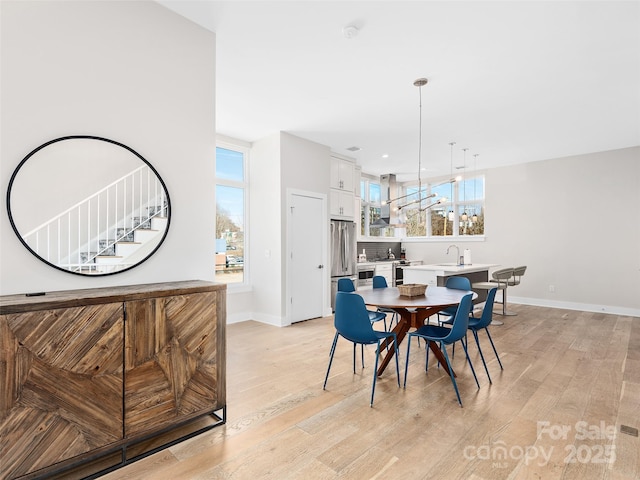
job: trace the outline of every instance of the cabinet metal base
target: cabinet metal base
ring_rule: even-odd
[[[88,480],[97,478],[161,451],[226,423],[226,405],[220,409],[201,415],[179,424],[168,427],[132,441],[123,443],[116,447],[95,453],[90,456],[84,456],[80,459],[71,459],[67,462],[26,475],[17,477],[17,480],[53,480],[57,479],[74,480]]]

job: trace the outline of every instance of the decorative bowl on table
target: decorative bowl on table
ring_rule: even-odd
[[[401,296],[406,296],[413,297],[418,296],[425,295],[427,287],[427,284],[404,284],[397,287]]]

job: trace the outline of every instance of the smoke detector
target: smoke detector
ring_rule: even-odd
[[[342,30],[344,37],[348,39],[352,39],[356,37],[358,35],[359,31],[359,30],[356,26],[352,25],[347,25],[349,26],[345,26]]]

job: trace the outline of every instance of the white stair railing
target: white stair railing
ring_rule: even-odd
[[[25,234],[23,239],[37,255],[58,267],[72,271],[85,270],[89,272],[95,270],[91,265],[99,254],[111,249],[116,242],[125,238],[138,228],[145,228],[154,216],[167,216],[167,205],[164,187],[148,165],[143,165],[111,183],[95,193],[84,199]]]

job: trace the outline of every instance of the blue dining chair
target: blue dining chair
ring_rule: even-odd
[[[470,316],[468,329],[472,331],[482,361],[490,383],[492,382],[484,356],[480,344],[478,334],[479,331],[484,329],[486,332],[501,369],[503,371],[503,367],[488,328],[488,327],[492,322],[494,302],[498,288],[494,286],[488,293],[480,319]],[[444,324],[450,324],[453,319],[449,319],[442,322]]]
[[[393,346],[395,350],[396,368],[398,387],[400,387],[397,339],[395,332],[382,332],[374,330],[371,323],[362,297],[354,293],[338,292],[336,296],[334,323],[336,331],[331,349],[328,367],[323,387],[323,391],[326,387],[338,339],[341,336],[354,344],[353,361],[353,369],[355,375],[355,352],[356,344],[377,344],[375,366],[373,370],[373,381],[370,406],[373,405],[381,343],[381,341],[389,338],[393,338]]]
[[[470,280],[466,277],[456,276],[447,277],[445,284],[445,287],[459,290],[470,291],[471,289],[471,284]],[[441,326],[443,322],[439,319],[441,315],[449,317],[453,317],[457,310],[457,306],[450,306],[452,307],[447,307],[437,313],[438,318],[438,322]]]
[[[493,309],[497,288],[494,287],[488,292],[484,307],[480,318],[476,318],[470,317],[469,322],[468,329],[472,331],[487,375],[490,383],[492,382],[487,366],[483,353],[481,349],[478,334],[479,330],[485,330],[501,369],[503,371],[503,367],[488,328],[492,321]]]
[[[385,313],[384,328],[386,331],[391,330],[394,320],[397,322],[398,313],[392,309],[383,307],[378,307],[376,312]],[[379,288],[387,288],[388,286],[387,282],[385,277],[379,275],[373,277],[372,281],[373,281],[372,285],[374,289]],[[386,317],[387,313],[392,315],[390,323],[387,329]]]
[[[428,354],[430,342],[437,342],[442,352],[448,367],[450,378],[454,387],[459,404],[462,408],[462,403],[450,360],[446,349],[446,345],[451,345],[460,340],[464,349],[467,361],[471,369],[478,388],[479,384],[476,374],[468,354],[465,338],[468,327],[472,303],[472,295],[471,293],[464,296],[458,306],[450,328],[442,326],[430,325],[424,325],[415,331],[408,334],[407,349],[404,382],[405,388],[408,370],[411,341],[413,337],[422,338],[425,342],[426,357],[425,372],[428,367]]]
[[[352,280],[348,278],[338,278],[337,291],[340,292],[346,292],[351,293],[356,291],[354,284]],[[380,321],[384,321],[385,329],[386,331],[386,314],[376,311],[367,310],[371,323],[374,323]]]
[[[353,282],[350,278],[339,278],[337,284],[337,292],[343,292],[352,293],[356,291],[355,286]],[[386,329],[386,314],[378,311],[367,310],[370,322],[373,324],[379,321],[384,321],[385,331]],[[364,347],[365,346],[361,345],[361,358],[362,368],[365,368],[364,361]],[[355,349],[355,343],[354,346]]]

